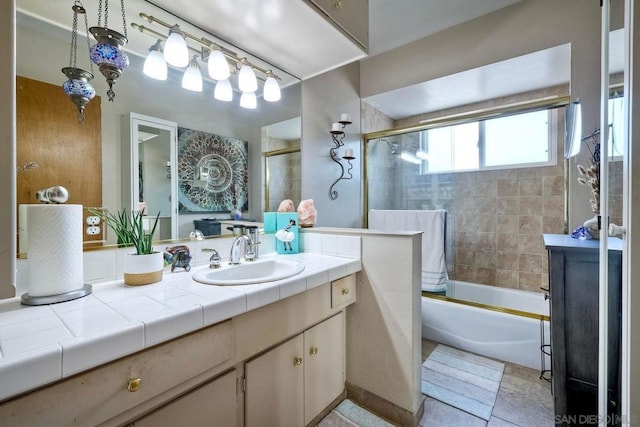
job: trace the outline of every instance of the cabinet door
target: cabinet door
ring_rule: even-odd
[[[182,425],[187,426],[218,426],[222,427],[237,426],[236,372],[234,370],[176,399],[131,424],[134,426],[141,427],[147,426],[151,427],[176,426]]]
[[[306,363],[304,364],[305,380],[305,426],[309,423],[336,398],[345,390],[345,341],[344,312],[340,313],[304,332],[305,353]]]
[[[304,406],[303,393],[304,381],[303,336],[300,334],[262,355],[246,363],[245,368],[246,383],[245,404],[245,426],[276,427],[298,427],[304,425]]]

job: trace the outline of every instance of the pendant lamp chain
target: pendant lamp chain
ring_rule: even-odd
[[[127,30],[124,0],[120,0],[122,14],[123,30],[123,34],[108,28],[109,0],[99,0],[98,11],[98,19],[97,26],[89,28],[90,32],[98,42],[90,48],[90,55],[91,61],[97,65],[100,71],[106,79],[109,88],[107,92],[109,101],[113,101],[115,97],[115,92],[113,88],[117,80],[121,76],[123,71],[129,66],[129,59],[124,49],[127,42]],[[102,19],[104,13],[104,26],[102,26]]]
[[[121,12],[123,24],[123,35],[128,39],[127,30],[126,17],[125,13],[124,0],[121,0]],[[109,1],[107,0],[105,2],[104,10],[105,20],[104,27],[107,28],[108,26],[108,15]],[[98,26],[101,26],[101,22],[103,6],[103,1],[99,0],[98,13]]]
[[[78,14],[84,15],[85,31],[89,34],[86,11],[79,0],[75,0],[72,10],[73,10],[72,33],[69,60],[69,66],[62,69],[63,74],[68,78],[62,85],[64,91],[76,106],[78,110],[78,122],[84,121],[84,111],[86,106],[95,95],[95,90],[89,82],[93,77],[93,67],[91,61],[89,61],[91,72],[89,72],[77,67],[77,63],[78,33],[77,29],[78,25]],[[88,37],[87,39],[88,54],[90,43]]]
[[[85,34],[89,35],[88,27],[88,23],[86,11],[80,1],[76,0],[72,9],[74,12],[72,26],[72,37],[71,42],[69,63],[69,67],[76,68],[77,62],[77,34],[78,18],[78,14],[82,14],[84,16],[85,30]],[[90,41],[87,36],[87,53],[90,48]],[[91,74],[93,74],[93,64],[89,60]]]

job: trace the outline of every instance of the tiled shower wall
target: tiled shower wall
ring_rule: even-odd
[[[540,291],[540,286],[548,286],[548,271],[547,258],[542,239],[542,233],[565,233],[565,164],[563,160],[564,110],[559,108],[557,116],[558,125],[557,140],[557,166],[421,175],[417,168],[390,154],[390,144],[378,140],[369,143],[367,161],[369,209],[445,209],[447,213],[446,257],[450,279],[531,291]],[[394,122],[392,126],[385,128],[388,123],[381,119],[380,112],[365,104],[362,110],[367,132],[415,124],[430,117],[423,115]],[[621,162],[615,162],[610,166],[611,180],[610,193],[612,221],[621,225]],[[438,113],[442,116],[522,100],[519,96]],[[417,133],[387,138],[390,143],[397,142],[405,149],[417,149]],[[567,87],[557,87],[533,95],[538,97],[564,93]]]

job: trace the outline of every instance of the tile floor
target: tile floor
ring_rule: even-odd
[[[505,363],[505,368],[494,408],[489,422],[429,397],[426,398],[424,415],[419,424],[422,427],[438,427],[442,426],[471,427],[511,427],[515,426],[524,427],[542,427],[553,426],[553,401],[549,382],[539,379],[539,371],[517,365]],[[424,361],[438,343],[423,339],[422,344],[422,360]]]

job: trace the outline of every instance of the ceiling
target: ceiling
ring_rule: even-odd
[[[384,93],[365,98],[364,101],[391,118],[397,120],[415,115],[515,94],[563,84],[570,81],[571,48],[569,44],[563,45],[443,77]]]
[[[369,0],[369,38],[370,44],[369,55],[373,56],[422,38],[518,2],[518,0],[379,0]]]
[[[258,65],[275,70],[283,79],[283,86],[318,75],[351,62],[379,54],[454,26],[514,4],[520,0],[369,0],[369,53],[365,53],[346,36],[339,32],[303,0],[181,0],[178,8],[176,0],[125,0],[128,23],[134,22],[154,28],[158,32],[166,33],[165,29],[144,21],[137,15],[142,12],[161,18],[170,24],[179,23],[182,28],[196,35],[210,38],[248,58]],[[366,101],[394,119],[567,82],[570,78],[570,45],[564,45],[476,69],[466,71],[395,91],[368,97]],[[17,0],[17,6],[20,11],[66,28],[70,26],[72,15],[71,8],[72,0],[67,0],[68,7],[61,7],[61,1]],[[149,47],[156,40],[129,27],[127,48],[130,53],[145,56]],[[97,0],[83,0],[91,27],[97,20]],[[111,1],[111,10],[118,12],[111,18],[112,28],[120,30],[119,1]]]
[[[143,21],[138,15],[142,12],[158,17],[170,24],[179,23],[182,28],[197,36],[220,38],[225,47],[243,51],[256,63],[269,63],[269,67],[284,71],[300,79],[306,79],[368,56],[356,44],[339,32],[304,1],[296,0],[182,0],[178,3],[173,0],[125,0],[127,23],[134,22],[154,28],[157,32],[166,33],[165,29]],[[514,3],[519,0],[401,0],[369,0],[369,56],[378,54]],[[63,27],[71,27],[73,1],[17,0],[17,10]],[[129,27],[127,51],[144,57],[154,39]],[[120,2],[112,0],[110,6],[111,14],[110,27],[121,32]],[[82,0],[86,9],[90,27],[97,22],[98,0]],[[183,19],[195,25],[184,24]]]

